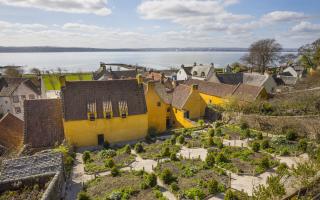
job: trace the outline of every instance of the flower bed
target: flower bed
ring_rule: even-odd
[[[143,143],[143,151],[138,154],[144,159],[151,159],[156,160],[162,158],[170,157],[171,153],[173,153],[175,154],[179,152],[180,148],[178,145],[171,143],[170,139],[164,141],[160,141],[158,140],[154,143],[149,143],[151,144]],[[166,149],[167,147],[167,151]]]

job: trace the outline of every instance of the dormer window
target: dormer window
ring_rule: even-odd
[[[122,118],[126,118],[128,114],[128,106],[126,101],[120,101],[119,104],[119,111],[120,115]]]
[[[103,109],[104,117],[107,119],[111,119],[113,116],[112,108],[112,104],[111,101],[104,101],[103,104]]]
[[[90,121],[94,121],[96,118],[96,112],[97,114],[96,109],[96,103],[94,102],[90,103],[87,103],[87,108],[88,118]]]
[[[193,73],[193,76],[197,76],[197,72],[195,70]]]
[[[205,77],[205,73],[203,72],[201,72],[201,77]]]

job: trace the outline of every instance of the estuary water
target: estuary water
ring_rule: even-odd
[[[40,68],[42,70],[55,70],[59,67],[69,72],[88,71],[95,71],[99,66],[99,62],[112,63],[120,63],[138,65],[158,69],[167,69],[171,67],[178,67],[183,64],[186,66],[191,65],[195,62],[202,64],[208,64],[213,63],[218,67],[224,67],[228,64],[238,61],[246,52],[210,52],[206,51],[204,52],[78,52],[38,53],[0,53],[0,66],[11,65],[25,66],[25,71],[27,71],[34,67]]]

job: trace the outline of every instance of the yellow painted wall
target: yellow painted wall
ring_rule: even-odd
[[[173,119],[175,123],[174,126],[177,128],[182,128],[180,127],[186,128],[190,128],[194,127],[194,125],[189,119],[185,119],[184,116],[184,111],[182,110],[178,110],[180,109],[173,108]]]
[[[150,84],[149,82],[147,91],[145,95],[146,96],[146,100],[148,113],[148,118],[149,128],[156,128],[159,133],[166,131],[166,120],[167,116],[170,117],[170,105],[169,105],[162,101],[162,100],[158,95],[154,89],[154,84],[153,86],[151,82]],[[158,106],[158,102],[160,102],[160,106]],[[169,107],[169,112],[167,112],[167,111]]]
[[[148,114],[143,114],[141,115],[134,115],[128,116],[124,118],[117,117],[109,119],[97,119],[94,121],[87,120],[71,121],[64,121],[64,126],[65,136],[68,142],[73,145],[80,147],[87,146],[94,146],[98,145],[98,134],[104,134],[104,139],[110,143],[122,142],[144,138],[147,134],[148,128]]]
[[[203,93],[200,93],[200,95],[203,100],[206,104],[207,105],[211,104],[216,105],[222,106],[222,105],[226,103],[227,100],[220,97],[208,95]]]

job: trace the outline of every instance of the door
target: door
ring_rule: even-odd
[[[98,145],[99,145],[103,146],[104,144],[104,135],[103,134],[99,134],[98,137]]]

